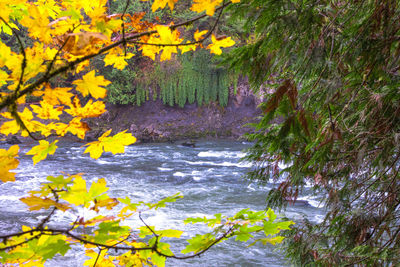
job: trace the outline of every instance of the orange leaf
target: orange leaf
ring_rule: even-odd
[[[33,211],[34,210],[47,209],[52,207],[56,207],[60,210],[65,211],[70,208],[68,205],[59,203],[49,198],[42,198],[35,196],[28,196],[30,197],[25,197],[20,199],[20,201],[24,202],[25,204],[29,206],[29,210]]]

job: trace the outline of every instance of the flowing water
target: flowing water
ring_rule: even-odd
[[[196,144],[195,148],[184,147],[178,144],[143,144],[127,147],[125,154],[114,155],[106,153],[98,160],[90,159],[79,143],[58,143],[59,147],[55,154],[33,167],[31,157],[21,156],[20,161],[16,182],[0,184],[0,233],[6,233],[20,229],[20,224],[33,225],[45,216],[45,212],[27,212],[26,205],[17,200],[44,182],[48,175],[58,176],[63,171],[70,174],[85,173],[84,177],[89,183],[104,176],[110,189],[109,195],[113,197],[129,196],[132,200],[150,202],[181,192],[184,198],[168,205],[164,208],[142,216],[147,223],[162,229],[185,229],[184,239],[192,236],[197,232],[205,232],[204,227],[193,225],[184,225],[181,221],[187,217],[208,216],[218,213],[231,215],[244,208],[262,211],[265,207],[265,195],[274,184],[260,185],[246,181],[242,177],[251,167],[250,163],[238,162],[244,156],[243,149],[250,147],[249,143],[226,141],[204,141]],[[247,244],[230,240],[216,246],[200,257],[183,261],[167,260],[166,266],[285,266],[285,259],[271,246],[256,245],[246,249]],[[284,214],[295,221],[305,215],[312,221],[321,220],[323,210],[318,205],[318,200],[305,195],[298,199],[306,199],[309,205],[291,205]],[[65,258],[52,260],[48,266],[82,266],[85,256],[81,250],[77,249],[68,252]],[[76,215],[65,213],[57,213],[55,218],[58,225],[64,225],[74,219]],[[136,218],[125,222],[127,225],[136,226],[141,223]],[[31,148],[26,145],[21,145],[21,155]],[[88,210],[82,210],[80,216],[92,216]],[[173,251],[178,252],[182,249],[183,244],[178,243]]]

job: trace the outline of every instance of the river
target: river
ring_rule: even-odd
[[[91,159],[87,154],[82,154],[84,149],[77,143],[58,142],[59,147],[54,155],[34,166],[30,157],[24,155],[31,147],[27,145],[21,145],[20,161],[16,182],[0,184],[0,233],[6,233],[20,229],[21,224],[31,225],[37,223],[44,216],[44,212],[28,212],[26,206],[17,199],[26,195],[28,191],[38,187],[48,175],[58,176],[61,171],[72,174],[83,173],[87,181],[93,181],[104,176],[110,189],[109,195],[115,197],[129,196],[132,200],[155,201],[178,192],[183,194],[184,198],[168,205],[167,208],[143,216],[148,224],[155,225],[159,228],[184,229],[188,231],[183,237],[188,237],[199,231],[205,231],[202,227],[182,224],[182,220],[187,217],[208,216],[218,213],[231,215],[244,208],[259,210],[265,209],[265,195],[274,184],[261,185],[247,182],[242,177],[251,167],[250,163],[238,162],[244,155],[243,150],[252,144],[244,142],[222,141],[202,141],[197,143],[195,149],[177,144],[140,144],[127,147],[125,154],[114,155],[106,153],[98,160]],[[167,260],[166,266],[285,266],[285,259],[271,246],[256,245],[249,248],[245,244],[229,240],[216,246],[200,257],[184,261]],[[295,221],[305,215],[312,221],[319,221],[322,217],[322,210],[317,199],[303,194],[299,199],[307,200],[310,205],[290,205],[284,214]],[[82,266],[85,257],[82,251],[76,249],[68,252],[63,259],[57,258],[49,262],[46,266]],[[68,213],[57,213],[55,219],[61,225],[72,220]],[[126,225],[137,225],[137,221],[126,221]],[[183,244],[176,244],[178,248],[172,251],[179,252]]]

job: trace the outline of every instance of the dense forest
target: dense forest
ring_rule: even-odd
[[[260,186],[267,183],[276,185],[265,193],[266,207],[264,211],[241,210],[232,216],[192,217],[184,221],[190,224],[202,223],[212,228],[209,232],[196,234],[179,254],[171,252],[169,238],[181,238],[183,231],[149,226],[141,213],[156,210],[183,197],[176,194],[155,202],[109,196],[107,182],[102,178],[87,184],[82,174],[50,176],[35,190],[20,199],[31,211],[46,210],[47,214],[40,222],[9,233],[0,232],[0,261],[4,264],[41,264],[59,254],[64,255],[71,247],[80,246],[90,259],[84,264],[112,266],[116,264],[131,266],[164,265],[167,259],[184,260],[199,256],[233,236],[237,241],[277,245],[290,263],[299,266],[394,266],[399,264],[400,240],[399,207],[400,203],[400,138],[400,8],[397,0],[379,1],[371,0],[349,1],[238,0],[226,1],[219,0],[93,1],[38,1],[33,2],[0,3],[1,41],[0,45],[1,119],[0,133],[6,136],[19,134],[37,143],[27,153],[35,164],[54,154],[63,136],[73,135],[83,141],[92,127],[97,129],[97,137],[84,145],[84,152],[96,160],[104,155],[124,153],[126,147],[136,142],[134,127],[128,122],[118,134],[106,129],[101,120],[93,119],[107,113],[105,109],[115,106],[122,110],[144,107],[146,103],[161,101],[168,108],[183,110],[191,105],[217,107],[221,113],[208,113],[209,121],[221,128],[229,127],[212,116],[234,111],[227,103],[232,103],[240,84],[261,103],[246,138],[252,144],[243,160],[252,164],[245,179]],[[296,202],[304,192],[317,197],[324,210],[321,221],[311,221],[307,214],[300,218],[284,218],[285,209]],[[13,171],[18,167],[20,146],[12,145],[0,150],[2,183],[11,183],[20,177]],[[98,214],[89,220],[79,216],[66,227],[56,227],[51,223],[57,213],[87,208]],[[133,216],[142,226],[135,230],[120,223]],[[203,113],[197,112],[199,121],[191,121],[191,127],[202,129]],[[165,135],[150,125],[144,135]],[[118,113],[108,121],[121,122]],[[113,216],[105,215],[104,210],[114,210]],[[282,211],[278,217],[272,209]]]

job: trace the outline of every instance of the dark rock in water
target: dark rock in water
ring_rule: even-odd
[[[299,206],[311,206],[307,200],[297,200],[292,204]]]
[[[180,144],[183,146],[188,147],[192,147],[192,148],[196,147],[195,143],[193,142],[184,142]]]
[[[292,205],[305,207],[309,207],[311,206],[309,202],[306,200],[297,200],[293,202],[293,200],[287,199],[286,199],[289,203],[289,205]]]
[[[6,142],[8,144],[19,144],[23,143],[15,136],[13,135],[9,137],[7,137]]]

